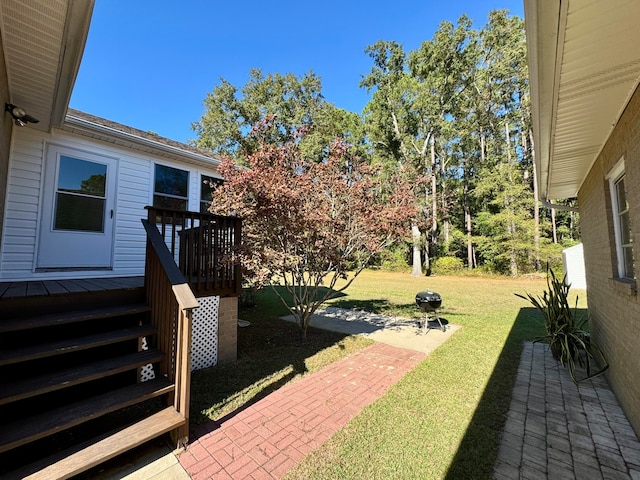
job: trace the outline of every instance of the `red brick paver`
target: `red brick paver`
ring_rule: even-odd
[[[425,353],[403,349],[381,343],[377,343],[357,353],[334,363],[319,371],[287,385],[224,421],[214,430],[193,440],[187,449],[179,458],[182,465],[194,480],[231,478],[236,479],[277,479],[283,476],[309,453],[327,440],[347,423],[365,407],[382,395],[403,376],[425,358]]]

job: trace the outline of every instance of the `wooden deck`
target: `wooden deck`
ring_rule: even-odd
[[[144,286],[144,276],[128,277],[96,278],[86,279],[45,280],[37,281],[0,282],[0,301],[5,300],[13,300],[28,297],[45,296],[66,295],[72,293],[87,293],[106,292],[112,290],[119,290],[136,288],[140,288]]]

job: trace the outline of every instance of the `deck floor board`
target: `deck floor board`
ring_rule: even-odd
[[[80,279],[46,280],[23,281],[13,282],[0,282],[0,301],[4,299],[12,299],[24,297],[62,295],[70,293],[97,292],[101,291],[136,288],[141,288],[144,284],[144,277],[137,276],[135,277],[123,277]]]

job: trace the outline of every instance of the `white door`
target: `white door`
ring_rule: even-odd
[[[50,145],[47,154],[45,169],[43,200],[37,263],[37,269],[107,269],[112,267],[113,235],[117,160],[68,148]]]

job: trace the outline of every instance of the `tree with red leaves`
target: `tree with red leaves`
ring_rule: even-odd
[[[344,142],[336,141],[328,148],[326,158],[319,162],[305,158],[300,149],[300,141],[304,136],[304,131],[299,131],[282,145],[269,143],[265,134],[272,126],[268,118],[256,126],[252,133],[258,140],[258,147],[248,158],[248,168],[238,167],[230,158],[222,163],[221,172],[227,181],[214,192],[211,210],[218,214],[240,216],[243,220],[243,240],[240,255],[245,277],[258,287],[270,285],[295,318],[305,339],[308,325],[315,311],[326,301],[337,296],[348,287],[374,256],[393,242],[408,235],[407,226],[415,212],[411,185],[397,176],[384,182],[376,169],[352,155]],[[292,298],[289,303],[275,286],[283,286]],[[338,288],[338,279],[344,280]]]

